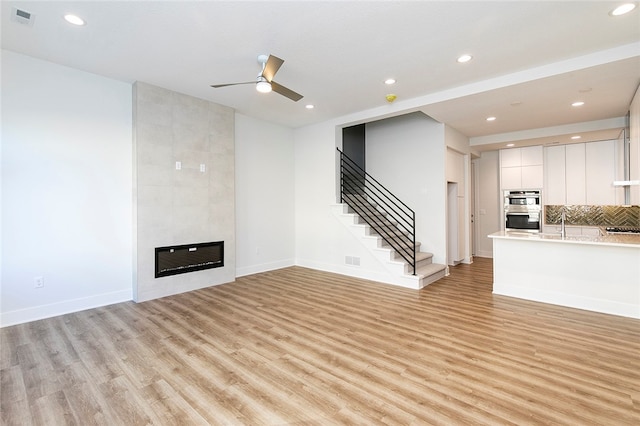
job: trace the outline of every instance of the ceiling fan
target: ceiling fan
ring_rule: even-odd
[[[255,81],[244,82],[213,85],[210,86],[214,88],[219,88],[228,86],[248,84],[256,84],[256,90],[262,93],[267,93],[273,91],[290,99],[297,103],[303,96],[273,81],[275,75],[284,62],[285,61],[273,55],[258,55],[258,62],[262,64],[262,70]]]

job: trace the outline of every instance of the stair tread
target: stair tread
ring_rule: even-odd
[[[433,257],[433,254],[428,252],[417,252],[416,255],[416,261],[418,261]]]
[[[421,267],[416,270],[416,275],[428,276],[439,272],[445,269],[446,269],[446,265],[440,264],[430,263],[432,264],[425,265]]]

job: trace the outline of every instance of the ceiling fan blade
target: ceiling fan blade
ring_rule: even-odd
[[[257,82],[255,81],[251,81],[249,82],[230,83],[226,84],[212,85],[209,87],[218,88],[236,85],[250,84],[254,84]]]
[[[277,72],[284,62],[285,61],[273,55],[269,55],[268,59],[263,70],[262,75],[264,77],[270,82],[274,77]]]
[[[292,90],[285,87],[273,81],[271,81],[272,90],[277,93],[286,97],[296,102],[303,98],[303,96],[297,93]]]

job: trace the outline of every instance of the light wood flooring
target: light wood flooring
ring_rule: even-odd
[[[336,424],[447,425],[640,425],[640,321],[492,295],[492,260],[479,258],[472,264],[453,267],[451,276],[416,291],[295,267],[239,278],[237,282],[139,304],[128,302],[1,329],[1,421],[7,425],[227,425],[332,425]]]

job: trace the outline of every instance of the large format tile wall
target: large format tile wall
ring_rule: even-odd
[[[561,216],[563,209],[565,212],[565,222],[567,225],[586,226],[607,226],[640,228],[640,206],[593,205],[547,205],[545,208],[545,224],[560,224]]]
[[[134,210],[134,300],[142,301],[188,291],[235,280],[235,264],[234,111],[230,108],[147,84],[138,82],[134,86]],[[155,278],[155,247],[197,243],[224,240],[224,267],[164,277]],[[181,162],[181,170],[176,170],[176,162]]]

